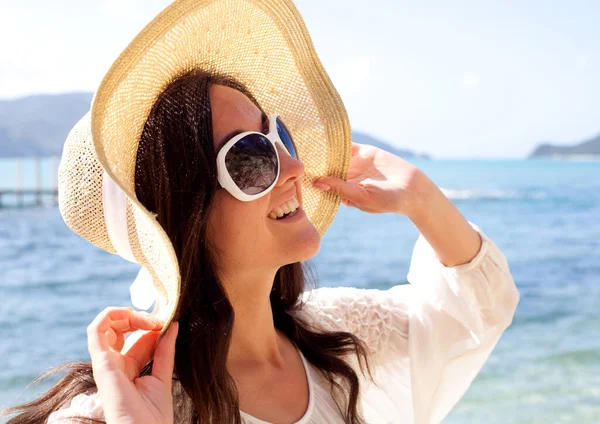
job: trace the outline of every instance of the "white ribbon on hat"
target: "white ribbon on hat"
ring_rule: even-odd
[[[133,254],[129,240],[128,233],[126,206],[127,196],[104,170],[102,184],[102,202],[107,232],[112,245],[118,254],[125,259],[134,263],[138,263]],[[133,306],[139,309],[148,310],[157,299],[157,293],[153,283],[152,276],[146,268],[142,267],[139,272],[136,278],[130,287],[130,295]]]

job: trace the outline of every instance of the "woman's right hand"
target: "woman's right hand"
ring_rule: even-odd
[[[92,362],[93,374],[103,405],[105,419],[108,424],[173,424],[172,380],[174,364],[175,344],[179,324],[174,321],[157,343],[163,324],[148,313],[138,312],[130,308],[113,308],[103,310],[87,328],[88,346]],[[139,338],[124,352],[125,334],[137,330],[149,330]],[[152,374],[139,378],[139,373],[152,357],[154,351]]]

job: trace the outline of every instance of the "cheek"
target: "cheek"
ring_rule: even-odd
[[[211,217],[212,237],[219,248],[228,251],[234,251],[240,249],[248,249],[248,246],[260,241],[261,236],[264,232],[265,206],[261,204],[262,198],[257,201],[247,203],[239,201],[228,196],[217,196],[213,210],[213,216]]]

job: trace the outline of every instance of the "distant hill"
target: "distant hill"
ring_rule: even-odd
[[[55,95],[36,95],[13,100],[0,100],[0,157],[50,156],[55,155],[60,157],[64,142],[70,130],[90,108],[93,95],[92,93],[71,93]],[[358,143],[375,145],[404,158],[430,158],[426,155],[419,155],[408,150],[398,149],[387,143],[360,132],[352,132],[353,140]]]
[[[535,150],[529,157],[532,158],[548,157],[557,158],[592,157],[600,157],[600,134],[596,137],[575,145],[569,146],[554,145],[549,143],[545,143],[538,146]]]
[[[396,155],[406,159],[416,158],[423,159],[432,159],[428,154],[416,153],[410,150],[397,148],[383,141],[377,139],[371,136],[361,132],[353,131],[352,134],[353,141],[360,144],[367,144],[372,145],[390,152]]]
[[[58,95],[37,95],[11,100],[0,100],[0,157],[48,156],[61,154],[64,142],[70,130],[81,117],[89,110],[92,99],[92,93],[70,93]]]

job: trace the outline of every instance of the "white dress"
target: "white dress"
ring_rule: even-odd
[[[305,306],[297,313],[315,327],[326,330],[348,331],[365,341],[369,349],[371,367],[377,386],[362,376],[354,359],[351,363],[361,378],[360,414],[368,424],[423,424],[440,423],[463,395],[489,356],[504,330],[511,324],[519,296],[504,255],[490,239],[475,225],[471,224],[483,239],[481,250],[470,263],[454,267],[445,267],[439,261],[434,251],[422,235],[415,246],[408,275],[409,285],[399,285],[386,290],[347,288],[321,288],[304,293]],[[309,382],[309,407],[297,424],[343,424],[343,419],[330,391],[328,381],[301,355]],[[95,393],[76,396],[69,406],[53,413],[47,424],[70,423],[65,418],[76,415],[103,419],[101,398]],[[243,424],[265,424],[267,423],[241,411]],[[182,422],[186,417],[185,408],[177,404],[175,422]]]

